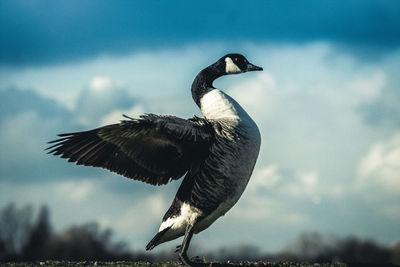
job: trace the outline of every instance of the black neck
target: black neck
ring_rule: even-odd
[[[213,81],[218,78],[225,74],[225,73],[219,70],[215,64],[214,64],[204,69],[198,74],[194,80],[191,88],[192,96],[193,99],[200,108],[200,100],[202,96],[213,89],[215,89],[213,86]]]

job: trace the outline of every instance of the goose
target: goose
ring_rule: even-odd
[[[224,75],[245,73],[251,71],[262,71],[262,68],[252,64],[241,54],[227,54],[198,73],[194,80],[191,88],[192,98],[203,114],[204,118],[196,117],[187,119],[166,115],[144,114],[137,119],[122,115],[126,118],[119,123],[86,131],[60,134],[59,139],[49,142],[48,153],[59,156],[80,165],[100,167],[129,178],[153,185],[164,185],[183,176],[183,180],[170,207],[165,213],[158,232],[146,246],[147,251],[162,243],[184,236],[182,244],[177,247],[178,256],[184,265],[192,266],[197,264],[189,259],[187,252],[192,236],[204,230],[233,207],[244,191],[254,168],[259,152],[261,137],[257,125],[241,106],[229,95],[213,87],[213,81]]]

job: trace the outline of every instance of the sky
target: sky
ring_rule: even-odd
[[[249,184],[238,204],[205,231],[194,237],[192,244],[201,250],[243,244],[257,245],[264,252],[278,252],[304,232],[315,231],[325,234],[373,239],[384,245],[391,245],[399,240],[400,202],[400,56],[400,2],[386,0],[290,1],[143,1],[70,1],[2,0],[0,7],[0,207],[12,201],[21,206],[30,203],[36,205],[46,204],[50,207],[52,222],[58,230],[92,220],[115,231],[115,238],[126,240],[131,248],[141,250],[154,235],[180,184],[180,179],[162,187],[154,187],[124,178],[100,169],[78,166],[45,153],[46,142],[55,139],[58,133],[78,131],[118,122],[124,113],[135,118],[144,113],[170,114],[186,118],[201,114],[191,97],[190,85],[199,71],[227,53],[242,53],[253,63],[264,68],[263,72],[221,77],[213,85],[232,96],[248,111],[260,128],[262,141],[259,159]],[[157,250],[171,249],[182,241],[178,240],[160,246]]]

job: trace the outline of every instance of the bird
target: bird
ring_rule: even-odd
[[[221,76],[263,70],[263,68],[252,64],[242,54],[232,53],[224,56],[198,73],[191,86],[192,97],[204,116],[185,119],[169,115],[143,114],[137,119],[124,115],[124,119],[117,123],[86,131],[58,134],[60,138],[49,142],[48,153],[64,158],[79,165],[100,167],[132,179],[154,185],[164,185],[174,180],[183,179],[171,205],[164,215],[159,230],[147,245],[145,250],[150,250],[162,243],[184,236],[182,244],[177,247],[178,257],[186,266],[195,266],[196,262],[189,259],[187,252],[192,236],[204,230],[234,206],[244,191],[252,173],[260,150],[261,138],[260,132],[255,122],[239,104],[239,103],[226,93],[214,87],[213,82]]]

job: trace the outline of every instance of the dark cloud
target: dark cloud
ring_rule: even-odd
[[[152,49],[213,40],[236,43],[242,41],[255,41],[300,42],[306,41],[325,40],[346,44],[371,46],[379,50],[396,47],[400,44],[400,1],[390,1],[357,0],[349,1],[309,1],[305,3],[296,1],[250,1],[245,3],[228,1],[202,1],[194,2],[180,1],[172,5],[168,0],[150,4],[140,1],[80,1],[18,1],[8,0],[0,2],[0,63],[6,65],[45,64],[77,60],[105,53],[118,54],[137,49]]]
[[[45,98],[31,90],[21,90],[14,88],[5,89],[0,91],[0,146],[2,149],[0,156],[0,180],[16,182],[36,182],[68,178],[79,178],[96,177],[109,175],[109,173],[99,169],[76,166],[69,164],[64,160],[47,154],[44,150],[47,146],[48,141],[56,139],[59,133],[83,130],[85,129],[78,123],[76,118],[77,114],[64,108],[59,104],[53,100]],[[120,104],[121,101],[115,104]]]
[[[10,87],[0,91],[0,121],[9,116],[12,116],[19,113],[30,110],[35,110],[40,116],[47,117],[56,116],[66,118],[70,116],[69,111],[59,106],[57,102],[53,100],[44,98],[31,90],[21,90],[14,88]]]
[[[377,126],[384,124],[396,128],[400,126],[400,93],[399,88],[395,88],[398,90],[384,90],[383,94],[378,98],[370,102],[362,104],[357,108],[366,123],[370,125]]]

